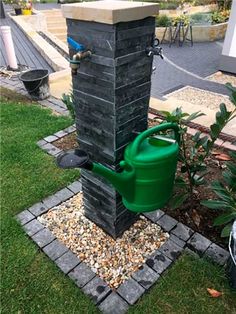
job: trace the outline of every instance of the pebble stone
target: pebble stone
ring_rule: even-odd
[[[224,249],[217,245],[213,243],[208,247],[204,255],[210,258],[214,261],[220,265],[224,265],[228,259],[229,257],[229,252],[228,252]]]
[[[151,256],[147,259],[146,263],[149,267],[153,269],[159,274],[161,274],[171,265],[172,261],[171,259],[170,259],[166,256],[158,251],[156,253]]]
[[[145,291],[146,290],[133,279],[131,278],[127,280],[121,285],[119,287],[117,290],[117,293],[130,304],[133,305],[141,296]]]
[[[142,214],[149,219],[153,222],[154,222],[154,223],[164,215],[164,212],[161,210],[157,210],[155,211]]]
[[[178,221],[168,215],[164,214],[166,215],[164,215],[159,219],[158,219],[156,223],[161,226],[164,230],[168,232],[172,229],[177,225]]]
[[[178,225],[170,232],[172,233],[179,238],[184,241],[187,241],[193,233],[194,233],[192,229],[181,223],[176,224]]]
[[[131,276],[143,287],[143,288],[148,289],[158,280],[159,276],[157,273],[148,266],[146,265],[142,266],[140,266],[142,267]]]
[[[189,248],[195,251],[200,254],[200,255],[204,253],[210,245],[211,243],[212,242],[200,234],[196,232],[195,232],[189,240],[188,239],[187,245]]]
[[[25,210],[23,211],[16,216],[16,219],[23,225],[27,223],[35,218],[28,210]]]
[[[66,274],[69,272],[79,264],[80,262],[79,258],[74,254],[70,251],[67,252],[57,259],[56,260],[55,262],[60,269]]]
[[[100,303],[111,291],[111,290],[105,282],[100,278],[96,276],[82,288],[82,289],[86,295],[87,294],[95,303],[96,304]]]
[[[66,246],[56,239],[57,240],[55,240],[43,248],[43,250],[48,256],[50,258],[53,260],[55,260],[61,256],[66,252],[68,251],[68,248]]]
[[[91,280],[95,277],[95,273],[91,270],[91,268],[87,266],[84,262],[82,262],[76,267],[68,274],[71,279],[75,281],[76,285],[81,288],[83,287]]]
[[[107,296],[103,302],[99,305],[99,309],[100,309],[102,313],[107,314],[125,314],[128,310],[129,306],[117,293],[113,292],[111,294]]]
[[[51,242],[55,239],[55,237],[47,228],[43,229],[38,232],[33,236],[32,237],[33,241],[36,242],[39,247],[42,248]]]
[[[176,260],[177,258],[181,253],[183,249],[171,240],[169,239],[159,250],[165,255],[172,260]]]
[[[44,204],[42,202],[38,202],[40,203],[37,203],[32,206],[28,209],[33,215],[37,217],[38,216],[44,213],[48,210],[48,207]]]
[[[30,237],[37,233],[39,231],[43,229],[45,227],[36,219],[33,220],[24,225],[23,228],[25,231]]]

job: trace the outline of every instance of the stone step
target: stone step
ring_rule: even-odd
[[[64,34],[55,34],[53,35],[57,37],[57,38],[65,43],[67,43],[67,38],[66,33]]]
[[[61,34],[66,35],[67,31],[66,28],[62,27],[48,27],[48,31],[53,34]]]
[[[67,28],[65,20],[59,19],[61,20],[51,21],[47,21],[47,25],[49,29],[51,27],[55,27],[57,26]]]

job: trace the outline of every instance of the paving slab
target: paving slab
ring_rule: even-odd
[[[176,226],[171,232],[173,234],[179,238],[184,241],[187,241],[194,232],[192,229],[181,223],[178,223]]]
[[[37,203],[30,207],[29,208],[28,210],[35,216],[37,217],[38,216],[46,212],[46,210],[47,212],[49,207],[42,203],[43,202],[38,202],[40,203]]]
[[[127,312],[129,307],[128,303],[124,301],[124,299],[119,296],[116,292],[112,292],[111,294],[107,296],[103,302],[99,305],[99,309],[105,314],[123,314]]]
[[[159,276],[157,273],[148,266],[145,263],[143,267],[142,265],[141,268],[132,275],[133,279],[135,279],[143,288],[148,289],[158,280]]]
[[[41,248],[42,248],[51,242],[55,239],[55,237],[49,230],[45,228],[38,232],[34,235],[32,237],[33,241]]]
[[[43,250],[47,255],[50,259],[54,261],[55,260],[61,256],[68,251],[68,248],[66,246],[56,239],[57,240],[55,240],[43,248]]]
[[[16,216],[16,219],[23,225],[27,223],[35,218],[33,214],[32,216],[32,213],[27,210],[25,210],[23,211]]]
[[[204,256],[206,256],[210,258],[218,264],[220,265],[224,265],[228,259],[229,257],[229,252],[219,246],[214,243],[212,243],[208,248],[205,253]]]
[[[141,296],[145,291],[146,290],[133,279],[131,278],[127,280],[117,288],[117,293],[130,304],[133,305]]]
[[[142,214],[153,222],[155,223],[156,221],[162,217],[165,213],[161,210],[154,210],[156,211],[144,213]]]
[[[166,214],[162,216],[161,217],[161,218],[156,221],[157,224],[161,226],[164,230],[168,232],[172,229],[177,225],[178,221],[175,219]]]
[[[210,245],[211,243],[211,241],[205,237],[200,234],[196,232],[195,232],[189,240],[188,239],[187,245],[189,248],[198,253],[201,255],[205,252]]]
[[[23,228],[25,231],[29,236],[33,236],[35,234],[39,231],[43,229],[45,227],[36,219],[34,219],[32,220],[23,226]]]
[[[94,301],[95,305],[96,304],[100,303],[111,291],[111,290],[105,282],[100,278],[96,276],[87,284],[81,289]]]
[[[88,266],[83,262],[82,262],[76,267],[68,274],[70,278],[74,281],[75,281],[76,285],[81,288],[85,286],[89,281],[93,279],[96,275],[91,269],[89,266]]]
[[[161,252],[166,256],[172,260],[176,260],[177,258],[181,253],[183,249],[183,248],[179,246],[174,242],[170,239],[162,245],[159,250]]]
[[[60,269],[66,274],[68,273],[80,263],[80,259],[74,254],[70,251],[67,252],[57,259],[56,260],[55,262]]]
[[[172,261],[172,260],[168,258],[168,257],[163,254],[158,250],[157,252],[153,254],[147,259],[146,263],[149,267],[153,269],[159,274],[161,274],[171,265]]]

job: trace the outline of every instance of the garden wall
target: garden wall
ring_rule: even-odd
[[[224,23],[213,25],[196,25],[192,27],[193,31],[193,41],[196,42],[206,42],[220,40],[224,38],[225,36],[226,31],[228,23]],[[156,27],[156,34],[157,38],[161,40],[163,38],[164,30],[165,32],[165,27]]]
[[[191,14],[207,12],[214,11],[218,8],[216,4],[212,4],[212,5],[199,6],[195,6],[184,9],[184,11],[186,10],[188,15]],[[176,9],[174,10],[161,10],[159,11],[159,15],[163,15],[164,14],[169,16],[170,17],[174,17],[179,15],[183,13],[182,12],[183,10]]]

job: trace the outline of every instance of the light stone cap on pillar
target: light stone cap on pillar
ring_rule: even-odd
[[[79,3],[67,4],[61,6],[63,15],[66,18],[78,20],[91,21],[108,24],[115,24],[121,22],[125,22],[143,19],[149,16],[158,14],[159,6],[155,3],[138,2],[124,1],[110,1],[99,1],[87,2]]]

